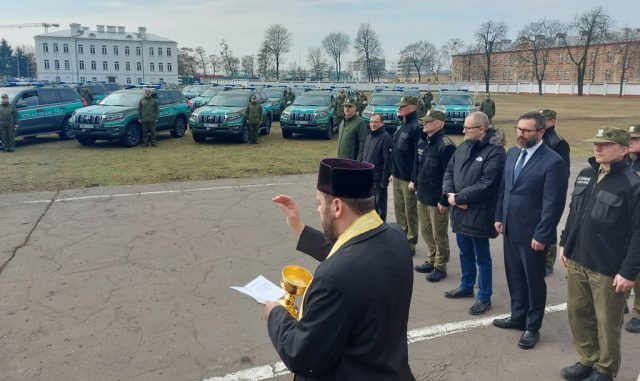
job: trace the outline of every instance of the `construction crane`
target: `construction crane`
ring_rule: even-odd
[[[23,24],[1,25],[0,24],[0,28],[16,28],[37,27],[44,27],[45,34],[46,33],[48,33],[48,28],[51,27],[57,27],[61,26],[57,23],[23,23]]]

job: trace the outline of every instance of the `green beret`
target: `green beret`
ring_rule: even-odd
[[[419,119],[422,122],[429,122],[435,120],[440,120],[444,122],[446,120],[446,116],[444,112],[437,110],[429,110],[425,116]]]
[[[550,119],[556,119],[557,115],[556,111],[549,109],[542,109],[538,111],[541,114],[545,116],[545,118]]]
[[[637,125],[633,125],[629,126],[629,130],[628,131],[630,135],[631,138],[640,138],[640,124],[635,124]]]
[[[630,135],[628,131],[619,128],[607,127],[605,126],[598,129],[594,138],[588,139],[584,142],[601,143],[616,143],[625,146],[629,146]]]
[[[399,106],[414,105],[418,105],[418,98],[414,96],[403,96],[398,104],[395,105]]]

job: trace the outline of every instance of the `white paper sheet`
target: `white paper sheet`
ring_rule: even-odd
[[[273,283],[263,276],[260,275],[243,287],[231,286],[231,288],[251,297],[259,303],[264,304],[268,301],[273,301],[281,299],[285,296],[285,291]]]

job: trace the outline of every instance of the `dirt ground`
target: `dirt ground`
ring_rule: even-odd
[[[270,200],[275,194],[290,194],[298,199],[306,222],[317,227],[314,175],[304,175],[188,183],[179,183],[9,195],[0,196],[0,264],[6,263],[0,274],[0,380],[256,380],[265,378],[240,378],[239,371],[277,363],[279,359],[269,340],[259,305],[228,287],[244,285],[260,273],[277,283],[283,265],[298,264],[313,270],[316,262],[295,251],[295,239],[289,231],[280,212]],[[576,361],[565,310],[546,314],[538,346],[527,352],[516,347],[520,332],[500,330],[487,324],[433,335],[409,345],[411,367],[418,380],[560,380],[559,369]],[[426,327],[437,330],[449,324],[509,313],[509,299],[504,272],[500,239],[493,240],[494,278],[493,308],[487,316],[473,317],[466,312],[473,300],[446,300],[442,293],[458,286],[460,272],[454,236],[450,235],[452,254],[448,278],[437,284],[427,283],[422,275],[416,273],[409,325],[410,331]],[[636,380],[640,371],[640,336],[624,332],[622,367],[618,380]],[[564,271],[557,263],[555,271],[548,279],[548,306],[561,306],[566,300]],[[421,241],[415,263],[423,262],[426,246]],[[574,176],[585,160],[574,160]],[[273,379],[290,380],[288,374]]]

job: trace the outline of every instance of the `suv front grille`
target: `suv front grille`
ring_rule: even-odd
[[[468,113],[467,111],[447,111],[446,113],[446,117],[447,119],[452,118],[466,118],[466,117]]]
[[[75,118],[75,122],[79,124],[99,124],[103,121],[104,117],[103,115],[78,114]]]
[[[393,121],[397,120],[397,113],[381,113],[384,122],[385,121]]]
[[[226,117],[225,115],[200,115],[198,119],[199,123],[222,123],[225,121]]]
[[[314,114],[308,113],[291,113],[291,120],[296,121],[310,121],[314,120]]]

